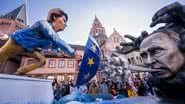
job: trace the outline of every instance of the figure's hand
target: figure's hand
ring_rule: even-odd
[[[169,24],[171,23],[175,23],[179,24],[179,23],[183,25],[184,27],[185,25],[185,6],[180,4],[181,3],[176,2],[174,3],[173,3],[169,5],[164,7],[155,13],[152,19],[152,24],[151,22],[150,27],[154,27],[156,25],[160,23],[165,23]]]
[[[141,43],[144,38],[148,35],[148,32],[146,31],[142,31],[141,35],[137,38],[130,35],[125,35],[125,38],[128,38],[133,41],[129,43],[120,43],[121,46],[125,46],[123,48],[126,46],[127,46],[131,47],[126,51],[123,53],[127,53],[130,52],[134,50],[139,50],[140,43]]]
[[[82,60],[82,56],[80,55],[75,53],[74,58],[78,61]]]
[[[65,57],[65,54],[62,52],[58,52],[57,55],[59,57]]]

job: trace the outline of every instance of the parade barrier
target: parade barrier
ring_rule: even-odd
[[[52,104],[53,102],[53,93],[51,81],[47,80],[32,78],[20,76],[12,75],[0,74],[0,104]]]

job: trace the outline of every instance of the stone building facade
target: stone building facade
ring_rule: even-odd
[[[94,23],[93,21],[92,27],[89,33],[90,34],[92,35],[100,46],[107,40],[107,37],[105,29],[102,24],[96,16],[95,15]]]
[[[112,52],[113,51],[117,49],[115,48],[122,48],[122,46],[120,46],[121,41],[122,42],[126,42],[123,37],[119,34],[119,31],[118,33],[114,27],[114,29],[112,34],[108,37],[107,36],[105,30],[105,29],[99,19],[95,16],[94,23],[93,21],[92,27],[90,31],[90,34],[95,38],[99,45],[101,49],[101,61],[103,61],[106,55],[107,56],[111,56]],[[134,51],[130,52],[124,55],[127,57],[124,57],[128,60],[129,64],[136,65],[143,65],[143,61],[140,55],[140,52],[138,51]],[[144,73],[133,73],[133,76],[135,76],[139,74],[142,77]],[[127,51],[126,47],[125,48]],[[101,68],[103,68],[102,66]]]
[[[22,5],[8,13],[0,17],[0,47],[5,44],[5,43],[8,39],[10,37],[11,33],[16,31],[27,27],[26,22],[26,17],[25,4],[22,4]],[[7,60],[3,62],[0,62],[0,73],[4,73],[11,74],[15,72],[16,70],[20,65],[21,60],[21,56],[19,55],[15,56],[13,56]]]
[[[127,54],[126,55],[126,56],[128,60],[129,64],[134,65],[143,65],[143,61],[141,55],[140,57],[140,52],[138,51],[133,51]]]
[[[125,41],[121,35],[114,29],[114,32],[108,37],[107,37],[105,28],[103,26],[99,19],[95,16],[95,18],[93,22],[92,27],[89,33],[93,36],[99,45],[101,49],[101,59],[103,60],[105,55],[106,55],[110,56],[112,52],[112,49],[113,51],[116,47],[120,47],[120,43]]]
[[[113,33],[109,36],[109,37],[104,43],[101,47],[102,51],[103,54],[109,56],[111,55],[113,50],[116,50],[116,48],[120,48],[121,47],[120,44],[121,42],[125,42],[125,41],[121,35],[114,29]]]

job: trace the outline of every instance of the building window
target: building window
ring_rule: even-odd
[[[54,80],[54,76],[47,76],[47,79],[50,80]]]
[[[5,26],[10,26],[11,24],[12,23],[2,22],[1,21],[0,25]]]
[[[68,75],[67,77],[67,81],[73,81],[74,80],[74,76],[72,75]]]
[[[58,64],[58,68],[64,68],[65,66],[65,60],[59,60]]]
[[[64,81],[64,75],[59,75],[61,76],[57,76],[57,80],[60,81]]]
[[[136,59],[139,60],[138,56],[136,56]]]
[[[18,30],[22,29],[22,28],[16,25],[15,28]]]
[[[135,65],[135,61],[133,57],[131,57],[131,62],[132,60],[133,65]]]
[[[131,60],[129,58],[128,60],[129,64],[131,64]]]
[[[31,64],[36,62],[37,61],[33,59],[30,59],[27,61],[27,65]],[[40,67],[43,68],[45,67],[45,63],[43,66]]]
[[[113,37],[113,42],[116,42],[116,37]]]
[[[17,20],[22,23],[24,23],[24,20],[19,18]]]
[[[48,67],[49,68],[55,68],[56,64],[56,61],[54,60],[49,60]]]
[[[68,68],[74,68],[74,61],[72,60],[68,60]]]
[[[142,59],[143,58],[139,57],[141,63],[142,63]]]

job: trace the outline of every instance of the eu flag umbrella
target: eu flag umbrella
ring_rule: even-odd
[[[97,71],[100,63],[100,49],[98,44],[94,38],[93,39],[92,35],[89,35],[88,40],[86,44],[86,45],[83,58],[82,61],[79,71],[76,83],[76,86],[79,86],[84,84],[88,82],[93,78]]]

